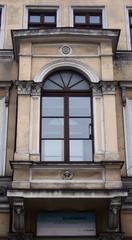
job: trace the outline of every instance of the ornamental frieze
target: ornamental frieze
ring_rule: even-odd
[[[40,96],[41,92],[41,90],[43,87],[43,82],[35,83],[37,82],[31,81],[16,81],[15,84],[17,88],[17,91],[18,95],[25,95]],[[115,94],[117,83],[116,81],[101,81],[97,83],[93,83],[91,82],[89,83],[91,90],[92,88],[93,94],[94,95],[111,94]]]

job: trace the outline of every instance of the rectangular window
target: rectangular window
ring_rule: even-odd
[[[4,6],[0,6],[0,48],[3,48],[4,42],[4,38],[5,24],[5,7]]]
[[[1,19],[2,13],[2,9],[0,9],[0,30],[1,28]]]
[[[28,28],[51,28],[56,27],[57,23],[56,25],[57,19],[56,21],[57,16],[56,15],[56,11],[54,10],[48,10],[50,11],[46,10],[41,10],[31,9],[30,11],[29,9],[28,18]]]
[[[6,137],[7,121],[7,112],[5,104],[5,97],[1,97],[0,95],[0,176],[3,176],[5,172],[5,166],[6,150]]]
[[[37,236],[66,236],[64,237],[73,236],[95,236],[96,234],[96,228],[95,213],[93,212],[41,212],[43,213],[39,213],[37,219]]]
[[[132,99],[127,97],[126,100],[126,106],[124,108],[124,120],[125,134],[125,138],[126,154],[127,168],[127,172],[128,176],[132,176],[132,146],[131,148],[132,144],[132,126],[131,128],[132,122]]]
[[[132,49],[132,10],[130,11],[129,12],[129,19],[130,33],[130,37],[131,47]]]
[[[89,10],[84,10],[78,9],[80,10],[74,10],[73,14],[74,20],[74,27],[95,29],[101,29],[103,27],[102,22],[102,10],[94,10],[96,9],[92,10],[93,9]]]

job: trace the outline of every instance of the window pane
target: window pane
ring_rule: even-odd
[[[90,24],[100,24],[100,16],[90,16]]]
[[[71,87],[75,84],[79,82],[85,78],[82,76],[82,75],[74,73],[72,76],[69,86],[70,87]]]
[[[71,118],[70,121],[70,138],[89,138],[91,134],[91,119],[89,118]]]
[[[130,13],[129,18],[130,16],[129,20],[130,18],[130,24],[132,24],[132,13]]]
[[[76,15],[75,18],[75,23],[80,24],[85,24],[86,22],[86,16],[80,15]]]
[[[31,15],[29,19],[29,22],[32,23],[40,23],[40,16],[32,15]]]
[[[72,77],[72,72],[70,71],[64,71],[60,72],[62,78],[65,86],[67,87]]]
[[[63,138],[64,136],[64,120],[61,118],[43,118],[42,121],[42,138]]]
[[[42,116],[63,116],[64,114],[64,104],[63,100],[64,101],[63,97],[42,97]]]
[[[62,90],[62,87],[58,85],[57,85],[53,82],[50,81],[50,80],[46,80],[48,81],[44,82],[44,89],[47,90],[54,90],[52,89],[57,90]]]
[[[39,239],[54,239],[54,237],[58,240],[71,239],[75,240],[78,239],[93,239],[93,237],[87,237],[96,235],[96,225],[95,214],[94,212],[82,211],[53,211],[47,212],[40,212],[37,217],[37,236],[41,237],[42,236],[43,237]],[[78,238],[78,236],[82,237]]]
[[[78,83],[72,87],[71,86],[71,90],[88,90],[89,89],[89,85],[87,81],[85,80],[83,81],[82,81],[79,83]]]
[[[90,140],[70,140],[70,161],[92,161],[92,141]]]
[[[47,23],[55,23],[55,16],[44,16],[44,22]]]
[[[42,161],[64,161],[64,141],[62,140],[42,140],[41,149],[41,155]]]
[[[80,117],[87,116],[91,116],[91,101],[90,97],[69,97],[69,115],[72,116],[82,116]]]
[[[0,28],[1,26],[1,12],[2,10],[0,8]]]

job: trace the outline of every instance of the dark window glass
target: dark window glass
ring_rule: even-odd
[[[73,71],[62,70],[52,74],[49,76],[47,78],[43,84],[43,90],[41,108],[41,157],[42,161],[60,161],[64,162],[77,161],[75,162],[84,161],[91,161],[92,159],[93,146],[92,127],[91,95],[89,84],[85,77],[80,74]],[[52,82],[52,88],[50,87]]]
[[[54,24],[55,22],[55,16],[53,15],[46,15],[48,16],[44,16],[44,22],[46,23],[50,23]]]
[[[32,23],[40,23],[40,16],[38,15],[39,16],[35,15],[31,15],[29,18],[29,22]]]
[[[131,45],[131,49],[132,47],[132,11],[130,11],[129,14],[129,19],[130,31]]]
[[[75,15],[75,23],[78,24],[86,24],[86,16],[84,15],[85,16],[81,15]]]
[[[1,8],[0,11],[0,29],[1,27],[1,14],[2,16],[1,12]]]
[[[100,24],[100,16],[90,16],[89,18],[90,24]]]
[[[31,10],[33,11],[29,11],[28,26],[28,28],[32,28],[39,27],[39,28],[56,27],[56,11],[47,12],[41,11]]]
[[[102,11],[84,11],[80,10],[79,12],[78,10],[76,11],[75,9],[74,14],[74,25],[75,27],[79,27],[92,28],[90,29],[94,28],[101,29],[102,27]]]

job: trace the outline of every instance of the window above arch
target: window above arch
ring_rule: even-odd
[[[86,78],[81,74],[71,70],[60,70],[53,73],[46,78],[43,84],[43,87],[41,103],[41,160],[51,162],[80,162],[84,161],[86,162],[92,160],[93,145],[92,122],[92,107],[91,100],[92,102],[91,94],[90,85]]]

